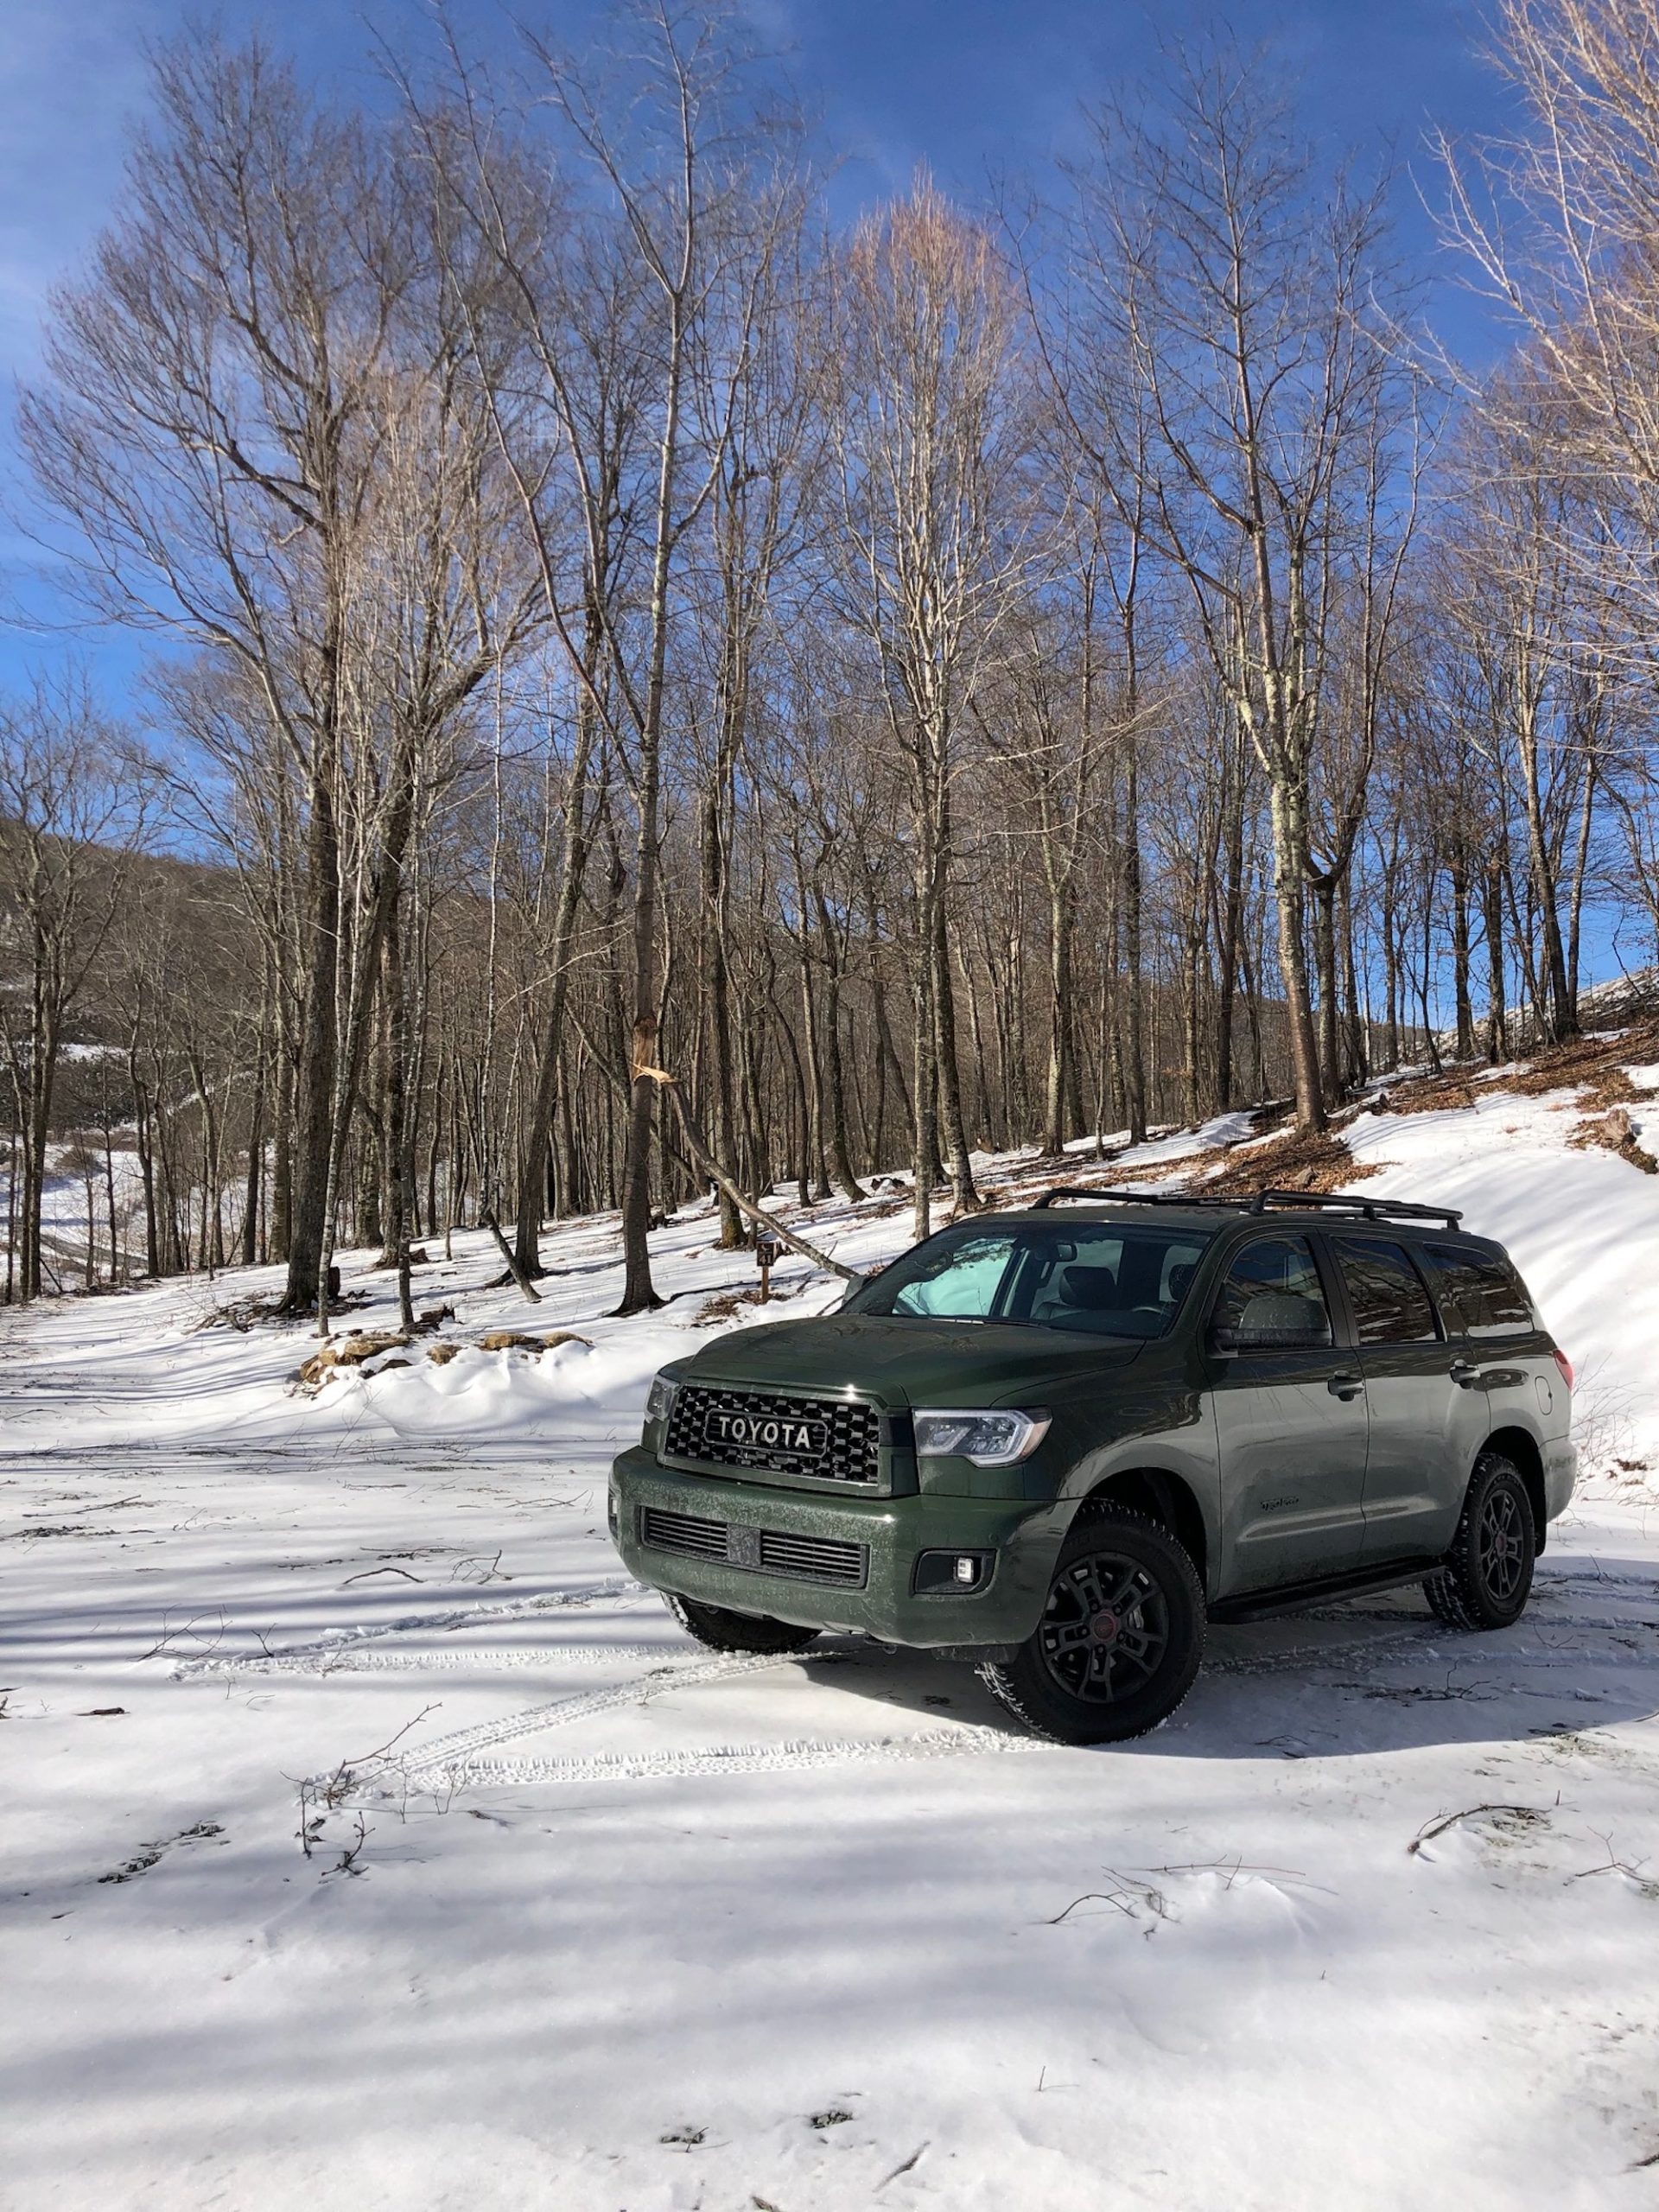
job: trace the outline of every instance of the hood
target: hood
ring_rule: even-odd
[[[686,1380],[786,1390],[867,1392],[891,1408],[918,1405],[986,1407],[1020,1401],[1039,1404],[1050,1392],[1130,1363],[1142,1347],[1140,1340],[1082,1337],[1039,1327],[848,1314],[791,1321],[736,1332],[708,1346],[676,1370]]]

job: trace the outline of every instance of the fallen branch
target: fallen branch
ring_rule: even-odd
[[[730,1202],[763,1229],[795,1249],[816,1266],[852,1283],[865,1280],[860,1271],[840,1262],[788,1227],[779,1217],[746,1196],[733,1179],[719,1166],[686,1100],[678,1079],[664,1070],[648,1066],[635,1071],[664,1088],[673,1099],[685,1142],[695,1160]]]
[[[503,1232],[493,1211],[486,1210],[480,1217],[494,1239],[512,1279],[529,1301],[541,1303],[541,1294],[521,1266]]]

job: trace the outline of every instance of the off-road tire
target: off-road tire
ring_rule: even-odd
[[[1168,1529],[1142,1513],[1115,1507],[1078,1516],[1060,1548],[1042,1622],[1010,1662],[982,1665],[979,1675],[1000,1703],[1028,1730],[1055,1741],[1080,1745],[1123,1741],[1148,1732],[1175,1711],[1187,1694],[1202,1662],[1206,1607],[1198,1573],[1185,1549]],[[1121,1690],[1097,1678],[1103,1661],[1114,1675],[1123,1660],[1130,1670],[1151,1664],[1144,1681],[1124,1680]],[[1079,1673],[1092,1694],[1077,1694],[1063,1677]],[[1091,1611],[1090,1590],[1114,1600]],[[1105,1631],[1092,1625],[1107,1614],[1113,1624]]]
[[[783,1654],[805,1648],[819,1636],[818,1629],[787,1623],[768,1617],[752,1616],[707,1605],[677,1593],[664,1592],[666,1601],[675,1618],[691,1637],[707,1647],[718,1651],[762,1654]]]
[[[1448,1626],[1462,1630],[1485,1631],[1510,1626],[1521,1617],[1530,1592],[1536,1548],[1536,1529],[1531,1501],[1522,1478],[1511,1461],[1497,1452],[1487,1451],[1478,1459],[1455,1535],[1443,1566],[1424,1580],[1423,1589],[1433,1612]]]

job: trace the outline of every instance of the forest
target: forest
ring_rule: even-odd
[[[606,36],[573,54],[528,26],[480,52],[443,29],[418,61],[386,49],[378,99],[344,99],[264,44],[199,33],[161,50],[108,227],[53,299],[42,367],[15,412],[37,544],[86,620],[144,640],[143,677],[119,701],[64,664],[0,699],[0,1142],[7,1150],[5,1302],[257,1260],[286,1266],[284,1310],[327,1329],[335,1249],[377,1249],[409,1303],[411,1253],[460,1225],[497,1228],[506,1267],[533,1283],[550,1219],[614,1213],[631,1313],[653,1306],[652,1226],[713,1192],[724,1245],[753,1239],[768,1194],[902,1197],[918,1235],[981,1202],[976,1153],[1121,1145],[1158,1126],[1284,1101],[1309,1136],[1381,1070],[1510,1056],[1576,1033],[1583,987],[1651,967],[1659,919],[1654,663],[1659,622],[1659,0],[1499,0],[1492,35],[1518,128],[1503,141],[1413,149],[1456,267],[1506,320],[1510,350],[1474,375],[1440,341],[1389,222],[1395,178],[1313,132],[1275,61],[1216,35],[1140,83],[1085,87],[1077,152],[963,205],[921,173],[893,203],[833,219],[835,156],[783,59],[716,0],[618,0]],[[47,1192],[84,1184],[80,1246],[42,1222]]]

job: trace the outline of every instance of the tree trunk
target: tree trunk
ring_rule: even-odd
[[[1290,1054],[1299,1126],[1310,1132],[1323,1132],[1326,1123],[1304,942],[1304,890],[1307,848],[1305,793],[1276,778],[1270,787],[1274,850],[1274,889],[1280,969],[1285,993]]]

